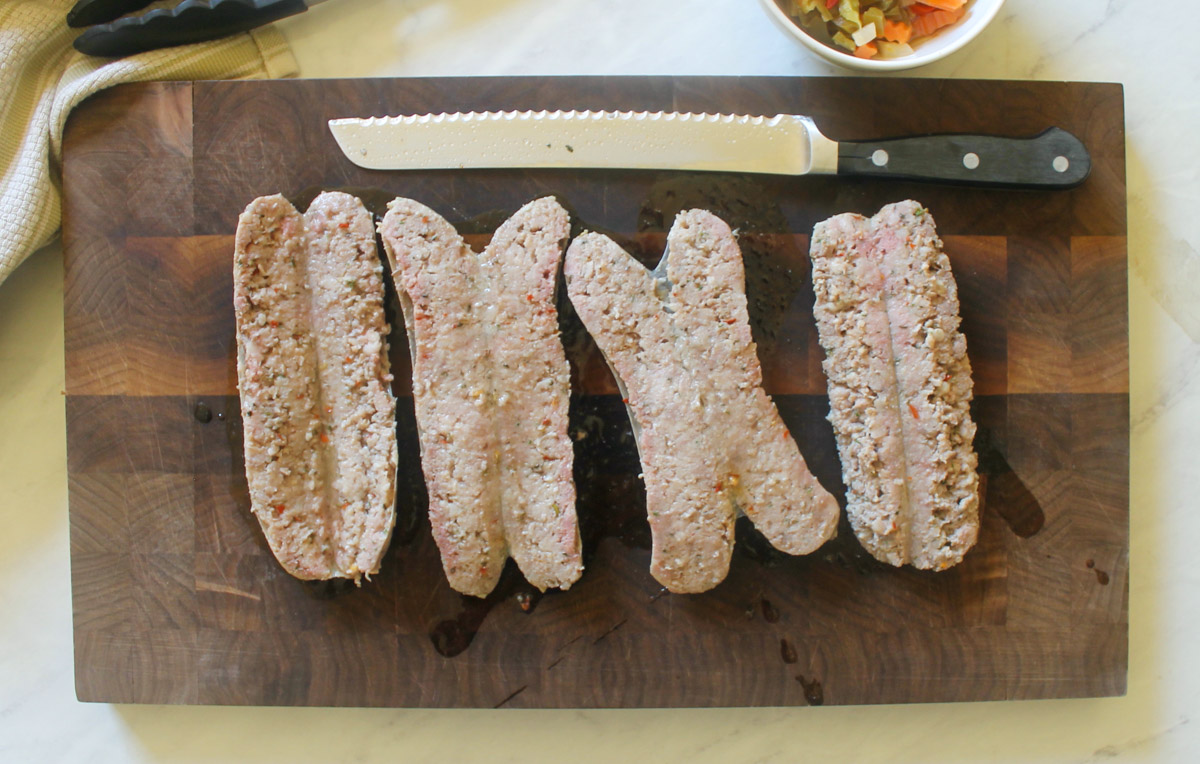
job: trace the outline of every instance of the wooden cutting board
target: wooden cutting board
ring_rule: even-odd
[[[65,323],[69,493],[77,696],[82,700],[151,703],[577,707],[794,705],[1080,697],[1122,694],[1126,688],[1129,523],[1128,322],[1123,94],[1120,85],[844,78],[457,79],[166,83],[122,86],[89,100],[72,115],[64,144]],[[330,188],[356,189],[375,210],[394,195],[410,196],[438,209],[480,245],[503,218],[529,199],[554,193],[572,213],[576,229],[604,229],[653,264],[675,212],[692,206],[713,209],[741,231],[753,325],[768,388],[820,480],[843,495],[811,310],[807,242],[814,222],[844,210],[871,214],[885,203],[911,197],[933,210],[957,276],[977,395],[975,406],[986,491],[980,542],[962,564],[942,574],[893,569],[866,556],[843,520],[839,538],[805,559],[779,555],[742,522],[731,574],[715,591],[699,596],[666,595],[648,574],[649,536],[634,442],[611,376],[565,300],[559,306],[575,384],[571,418],[587,570],[575,588],[538,596],[510,565],[495,595],[481,602],[455,595],[444,580],[426,520],[403,331],[392,335],[401,453],[397,534],[379,576],[363,586],[301,583],[281,572],[248,510],[236,387],[230,264],[236,216],[257,195],[282,192],[300,203]],[[621,171],[371,172],[345,161],[325,127],[328,117],[503,108],[657,109],[810,114],[830,137],[848,140],[927,132],[984,132],[1026,136],[1056,124],[1083,138],[1095,168],[1084,186],[1064,193],[996,191],[878,181]]]

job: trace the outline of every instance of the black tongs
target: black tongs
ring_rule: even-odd
[[[147,7],[152,0],[79,0],[67,15],[67,24],[72,27],[90,27],[76,38],[73,46],[81,52],[93,56],[115,58],[156,49],[212,40],[252,29],[304,11],[323,0],[183,0],[171,8],[158,8],[136,16],[125,16]]]

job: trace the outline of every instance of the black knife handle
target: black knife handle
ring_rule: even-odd
[[[140,10],[150,4],[151,0],[79,0],[66,15],[67,26],[74,28],[80,28],[113,21],[123,15]]]
[[[150,50],[211,40],[252,29],[307,10],[304,0],[185,0],[173,8],[155,9],[139,16],[122,18],[114,22],[89,28],[74,41],[74,47],[85,54],[103,57],[120,57]]]
[[[895,178],[1032,189],[1058,189],[1076,187],[1088,177],[1091,167],[1090,155],[1081,141],[1069,132],[1056,127],[1029,138],[1012,138],[978,135],[936,135],[863,142],[840,142],[838,149],[838,174]]]

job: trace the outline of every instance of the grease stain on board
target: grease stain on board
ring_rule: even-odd
[[[515,562],[509,559],[496,586],[488,596],[482,599],[468,595],[459,595],[460,610],[456,615],[438,621],[428,634],[436,652],[444,657],[450,658],[458,656],[468,649],[491,611],[500,603],[511,598],[522,612],[528,614],[534,611],[543,594],[532,589],[517,569]]]
[[[798,662],[798,655],[795,647],[787,638],[780,638],[780,652],[783,662],[790,665]]]
[[[205,424],[211,422],[213,418],[213,413],[210,407],[203,401],[199,401],[195,406],[193,412],[193,416],[196,421]]]
[[[1110,582],[1110,577],[1109,573],[1098,568],[1096,566],[1094,559],[1086,559],[1085,567],[1093,571],[1096,577],[1097,583],[1103,586],[1107,586]]]
[[[803,675],[797,674],[794,679],[801,684],[807,703],[811,706],[820,706],[824,704],[824,697],[822,684],[815,676],[810,680],[806,679]]]
[[[760,604],[763,617],[767,623],[774,624],[780,621],[781,615],[778,609],[766,598],[762,598]]]
[[[436,652],[444,657],[451,658],[462,654],[470,646],[483,622],[495,603],[485,599],[480,599],[462,594],[462,610],[454,617],[440,621],[431,631],[429,636]]]

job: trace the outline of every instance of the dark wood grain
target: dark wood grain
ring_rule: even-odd
[[[72,115],[64,146],[65,306],[68,464],[77,693],[82,701],[310,705],[569,707],[792,705],[1073,697],[1122,694],[1126,683],[1129,521],[1128,335],[1123,93],[1116,85],[922,80],[592,77],[564,79],[461,79],[172,83],[121,86],[91,99]],[[957,278],[977,394],[974,407],[986,490],[981,538],[962,564],[941,574],[889,568],[866,555],[843,520],[838,538],[805,559],[778,554],[743,521],[729,579],[704,596],[667,596],[648,574],[649,534],[634,442],[611,375],[565,299],[560,304],[564,340],[573,369],[572,427],[587,571],[575,588],[538,596],[510,564],[494,596],[471,602],[448,589],[426,519],[403,332],[392,333],[401,455],[397,529],[380,574],[365,586],[301,583],[281,572],[249,511],[236,392],[230,264],[236,215],[256,195],[281,192],[300,203],[327,188],[355,189],[375,209],[395,194],[414,197],[441,211],[479,247],[505,216],[536,195],[555,194],[572,213],[574,227],[607,231],[649,265],[658,260],[674,213],[694,205],[716,211],[741,231],[753,328],[769,390],[821,482],[842,492],[811,309],[807,245],[812,223],[841,211],[871,214],[884,204],[911,196],[933,209]],[[344,160],[324,125],[337,116],[497,108],[627,108],[811,113],[829,136],[847,140],[941,131],[1030,135],[1056,124],[1081,136],[1093,155],[1094,174],[1081,188],[1059,193],[983,190],[861,180],[620,171],[373,172]]]

